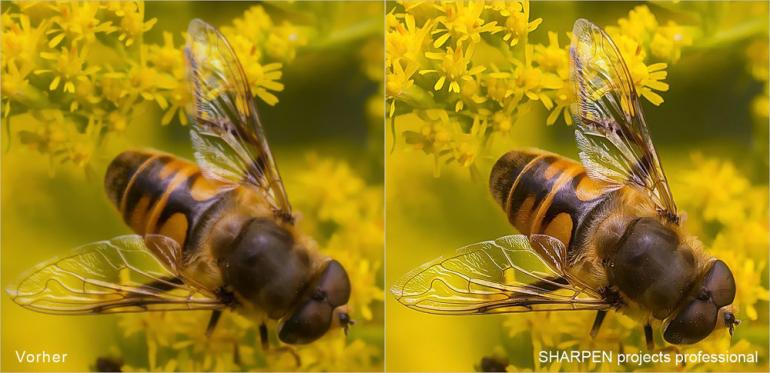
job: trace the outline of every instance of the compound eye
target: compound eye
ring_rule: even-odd
[[[694,299],[673,318],[668,321],[664,328],[663,336],[666,341],[673,344],[690,344],[698,342],[710,334],[716,326],[718,313],[718,308],[709,300]]]
[[[333,308],[327,303],[322,301],[318,301],[311,298],[304,303],[300,308],[281,324],[279,332],[279,339],[284,342],[290,344],[304,344],[311,343],[325,334],[330,327],[332,322]]]
[[[736,285],[733,275],[730,270],[724,262],[720,260],[716,260],[710,268],[708,273],[705,277],[703,285],[709,292],[714,303],[719,308],[731,304],[735,298],[736,290]]]
[[[334,307],[343,305],[347,303],[350,297],[351,289],[349,278],[345,270],[339,262],[335,260],[330,260],[319,278],[317,283],[318,289],[325,294],[328,301]]]

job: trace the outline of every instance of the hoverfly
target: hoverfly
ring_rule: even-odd
[[[197,164],[168,154],[152,151],[126,151],[117,156],[108,167],[105,178],[106,193],[128,226],[136,233],[82,246],[67,256],[42,263],[9,292],[16,303],[32,310],[55,314],[89,314],[181,310],[213,310],[207,331],[211,332],[224,309],[230,308],[261,321],[260,334],[264,346],[268,346],[265,319],[279,320],[278,339],[289,344],[310,343],[325,334],[333,325],[347,328],[351,321],[345,308],[352,289],[346,270],[337,261],[320,255],[313,240],[297,229],[286,192],[266,139],[243,69],[228,41],[212,26],[200,20],[193,20],[189,26],[185,54],[194,94],[193,122],[191,136]]]
[[[595,338],[608,310],[623,312],[642,322],[648,348],[654,347],[651,323],[661,321],[664,341],[674,344],[693,344],[705,338],[716,328],[728,328],[731,334],[738,321],[731,310],[737,287],[731,271],[723,261],[709,256],[702,249],[702,244],[683,227],[658,156],[650,138],[634,83],[618,49],[607,34],[591,22],[581,19],[575,22],[570,53],[571,77],[578,99],[574,107],[577,143],[582,164],[555,154],[536,149],[511,151],[500,158],[491,171],[489,188],[495,200],[502,208],[511,224],[521,233],[463,247],[455,256],[434,260],[411,272],[392,290],[402,304],[420,311],[439,314],[484,314],[563,310],[596,310],[596,316],[590,335]]]

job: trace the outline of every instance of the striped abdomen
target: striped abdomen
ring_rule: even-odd
[[[222,197],[228,194],[219,191],[221,185],[202,176],[200,169],[193,163],[167,154],[150,152],[126,151],[117,156],[108,167],[105,178],[105,187],[107,194],[131,229],[138,234],[161,234],[175,239],[186,253],[197,249],[211,222],[216,219],[228,199]]]
[[[583,245],[588,233],[586,229],[602,202],[607,199],[603,191],[604,184],[589,178],[581,164],[561,156],[539,150],[510,151],[499,159],[493,168],[490,177],[490,190],[495,199],[502,207],[512,225],[523,234],[546,234],[561,240],[573,255],[575,249]]]

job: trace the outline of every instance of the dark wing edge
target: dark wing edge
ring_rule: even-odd
[[[193,285],[182,277],[178,267],[179,261],[175,253],[178,246],[174,240],[164,236],[153,235],[146,238],[138,235],[128,235],[84,245],[75,249],[68,255],[41,263],[26,274],[18,284],[6,289],[14,302],[26,308],[39,312],[64,315],[183,310],[209,310],[225,308],[225,304],[211,292]]]
[[[196,159],[206,177],[232,184],[241,184],[254,187],[261,191],[276,210],[286,217],[291,217],[291,206],[261,123],[244,71],[235,53],[224,36],[212,26],[202,20],[196,19],[189,23],[187,44],[185,50],[189,78],[193,86],[194,105],[191,132],[191,137]]]
[[[590,177],[608,183],[615,188],[628,185],[639,188],[648,194],[662,215],[678,223],[678,213],[663,168],[651,139],[633,81],[621,54],[609,36],[599,27],[584,19],[579,19],[574,23],[572,43],[570,49],[570,72],[577,96],[577,102],[573,107],[576,126],[576,141],[580,151],[579,155]]]
[[[566,272],[565,248],[561,242],[551,236],[537,235],[530,237],[523,235],[509,235],[490,241],[481,242],[460,248],[454,256],[437,258],[411,271],[392,287],[391,291],[399,302],[415,310],[435,314],[458,315],[568,310],[595,310],[610,309],[612,305],[603,300],[600,294]]]

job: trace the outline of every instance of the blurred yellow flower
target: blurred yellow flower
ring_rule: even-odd
[[[62,123],[86,120],[99,126],[104,125],[107,133],[96,136],[85,135],[86,126],[79,126],[80,130],[61,132],[70,138],[36,148],[43,153],[71,154],[67,157],[55,157],[63,162],[72,162],[85,167],[89,158],[82,155],[95,151],[109,131],[123,132],[142,102],[152,102],[162,110],[161,125],[175,122],[185,125],[188,120],[185,110],[192,102],[185,72],[184,56],[181,46],[175,45],[173,33],[164,32],[162,45],[143,44],[143,35],[155,25],[157,19],[145,19],[143,1],[65,1],[59,2],[19,1],[10,3],[3,15],[2,44],[2,91],[5,102],[3,106],[3,120],[28,112],[37,117],[42,116],[41,110],[55,108],[67,113]],[[261,6],[257,5],[248,9],[243,17],[233,21],[234,27],[223,27],[239,55],[254,95],[272,106],[279,100],[274,93],[282,91],[282,63],[293,59],[297,49],[307,43],[306,31],[285,20],[276,26]],[[64,96],[51,101],[45,91],[64,92]],[[82,150],[76,156],[67,139]],[[260,30],[268,30],[266,37]]]

